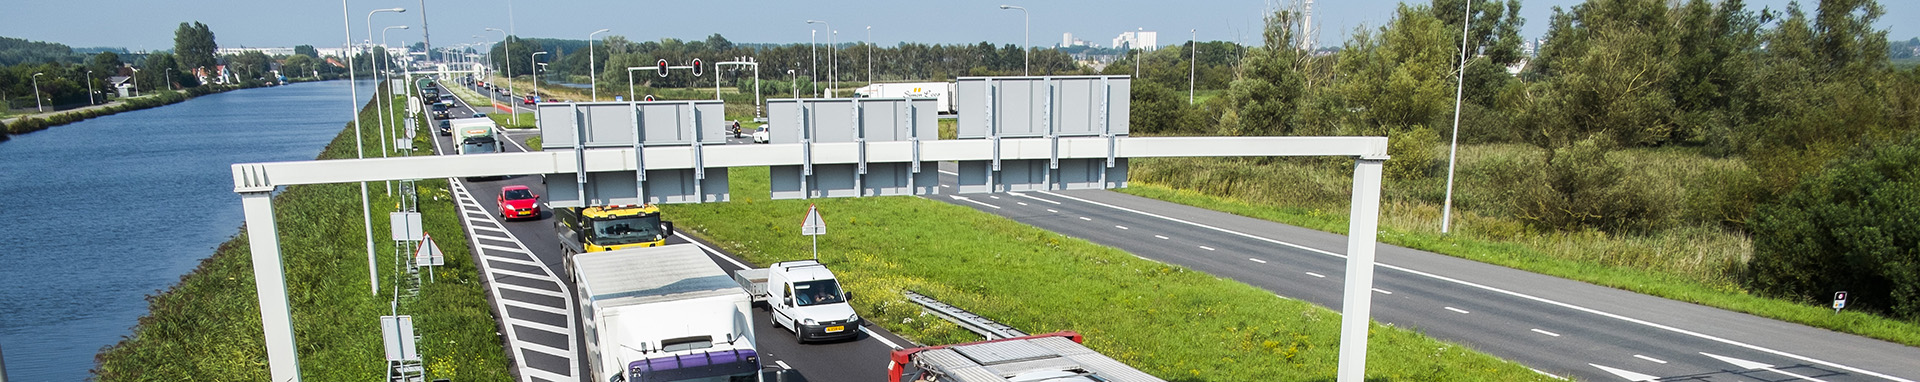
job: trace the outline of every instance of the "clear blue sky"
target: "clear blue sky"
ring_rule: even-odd
[[[1022,5],[1032,12],[1032,44],[1046,47],[1060,42],[1063,31],[1104,46],[1120,32],[1141,28],[1160,32],[1160,45],[1180,44],[1187,39],[1186,29],[1198,28],[1198,39],[1258,42],[1260,14],[1271,7],[1266,0],[1148,1],[1048,0],[870,1],[644,1],[512,0],[512,28],[520,36],[579,39],[602,27],[633,40],[698,39],[717,32],[736,42],[807,43],[810,28],[822,29],[820,41],[828,40],[824,27],[805,23],[809,18],[832,22],[842,42],[863,40],[869,25],[876,41],[887,46],[898,42],[1019,44],[1022,40],[1021,13],[1016,10],[999,10],[998,4]],[[199,21],[210,25],[222,47],[340,46],[345,40],[340,1],[278,1],[198,0],[190,2],[139,0],[101,0],[78,2],[29,0],[6,5],[8,12],[0,12],[0,36],[64,43],[76,47],[111,46],[136,50],[171,48],[173,30],[181,21]],[[500,36],[483,28],[509,29],[509,0],[425,0],[435,45],[474,42],[474,34],[495,42]],[[1358,26],[1376,27],[1389,20],[1398,0],[1319,0],[1315,7],[1321,45],[1338,45]],[[375,8],[404,7],[407,14],[382,13],[373,18],[375,33],[387,25],[411,25],[414,29],[389,32],[392,43],[420,41],[420,0],[348,0],[353,38],[366,39],[366,13]],[[1920,36],[1920,27],[1894,20],[1920,20],[1920,1],[1881,0],[1888,12],[1879,23],[1897,40]],[[1524,0],[1522,10],[1527,21],[1523,34],[1530,38],[1543,35],[1552,6],[1570,7],[1581,0]],[[1749,0],[1750,8],[1783,7],[1788,0]],[[1810,13],[1817,0],[1801,2]],[[1294,0],[1272,0],[1279,4],[1291,4]]]

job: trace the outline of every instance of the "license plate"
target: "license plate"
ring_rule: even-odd
[[[845,330],[845,326],[831,326],[825,328],[824,331],[826,333],[836,333],[841,332]]]

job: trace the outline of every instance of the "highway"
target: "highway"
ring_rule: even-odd
[[[1545,375],[1595,381],[1913,381],[1920,378],[1920,349],[1749,315],[1384,244],[1378,252],[1373,315],[1377,322],[1408,328],[1526,365]],[[929,198],[1002,216],[1029,225],[1124,250],[1150,260],[1187,267],[1269,290],[1277,295],[1339,309],[1344,271],[1344,236],[1106,191],[1078,191],[952,195],[956,165],[941,163],[943,193]],[[886,344],[869,337],[845,344],[797,346],[790,337],[761,324],[762,347],[773,364],[801,370],[814,380],[880,381]],[[544,220],[505,224],[551,269],[559,265],[551,224]],[[484,202],[505,183],[528,184],[540,192],[538,177],[522,177],[494,182],[469,182],[476,199]],[[729,269],[743,266],[726,254],[708,250]],[[878,338],[907,344],[872,326]],[[514,140],[521,141],[536,133],[513,132]]]
[[[501,322],[508,346],[521,367],[521,381],[560,381],[565,358],[575,359],[572,375],[587,382],[585,356],[566,354],[573,349],[584,349],[585,341],[580,331],[579,310],[572,305],[572,285],[564,281],[561,245],[553,227],[552,213],[542,206],[542,218],[517,221],[500,221],[495,199],[504,185],[526,185],[539,195],[546,194],[541,176],[533,175],[494,180],[456,180],[456,188],[472,194],[462,209],[477,209],[490,220],[469,216],[469,233],[475,237],[476,256],[486,259],[479,262],[499,307],[507,315]],[[912,346],[910,342],[869,323],[858,340],[800,345],[789,330],[772,328],[767,310],[762,306],[755,310],[757,345],[765,368],[791,370],[784,381],[884,381],[886,356],[895,347]],[[695,242],[729,272],[748,267],[738,257],[676,232],[668,243]],[[502,144],[508,152],[526,151],[525,140],[540,135],[536,129],[517,129],[504,132],[512,142]],[[476,110],[459,100],[449,114],[455,118],[471,117],[475,112],[490,112],[483,108]],[[444,155],[458,143],[436,134],[436,151]],[[527,313],[531,311],[555,313],[571,311],[572,323],[550,314]],[[537,265],[516,261],[521,246]],[[572,346],[566,347],[560,333],[571,329]],[[750,138],[729,138],[729,144],[751,144]],[[562,289],[556,293],[542,293],[540,284]],[[504,232],[486,229],[499,226]]]
[[[1384,244],[1378,250],[1372,311],[1377,322],[1407,328],[1524,364],[1544,374],[1590,381],[1909,381],[1920,378],[1920,349],[1877,340],[1461,259]],[[1344,236],[1108,191],[1076,191],[927,196],[934,199],[998,215],[1043,229],[1118,248],[1150,260],[1187,267],[1337,310],[1341,304],[1346,242]],[[940,164],[942,192],[952,192],[958,166],[952,163]]]

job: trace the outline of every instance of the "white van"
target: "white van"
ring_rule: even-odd
[[[774,326],[792,329],[802,344],[809,341],[856,338],[862,321],[848,303],[853,297],[851,293],[843,291],[833,273],[815,259],[775,263],[769,267],[766,284],[767,302],[771,308]]]

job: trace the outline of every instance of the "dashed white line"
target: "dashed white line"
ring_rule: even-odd
[[[989,198],[994,199],[1000,199],[1000,197],[993,195],[987,195]]]
[[[1022,202],[1017,202],[1015,203],[1022,206],[1026,206],[1030,204],[1023,202]]]
[[[1199,248],[1204,249],[1210,251],[1215,251],[1216,249],[1211,247],[1205,246],[1199,246]]]
[[[1248,260],[1258,263],[1264,264],[1268,263],[1267,261],[1255,258],[1249,258]]]
[[[1155,237],[1159,239],[1166,240],[1170,239],[1169,237],[1161,235],[1154,235]]]
[[[1053,209],[1047,209],[1048,212],[1053,213],[1058,213],[1058,211]]]
[[[1093,220],[1087,217],[1079,217],[1079,219],[1086,221],[1090,221]]]
[[[1324,278],[1327,276],[1313,272],[1305,272],[1305,274],[1315,277],[1320,278]]]
[[[1393,294],[1392,292],[1385,290],[1377,288],[1372,288],[1372,291],[1383,294],[1389,295]]]
[[[1451,311],[1462,314],[1470,314],[1470,312],[1468,311],[1452,307],[1445,307],[1445,309]]]
[[[782,369],[791,370],[792,368],[783,361],[781,360],[776,360],[776,364],[782,368]]]
[[[955,172],[953,172],[942,170],[938,170],[939,173],[949,175],[955,176],[959,176],[959,174]]]
[[[1635,354],[1634,357],[1653,362],[1663,364],[1669,363],[1666,361],[1639,354]]]
[[[1555,337],[1560,337],[1561,335],[1559,334],[1543,330],[1536,328],[1530,330],[1537,333],[1538,333]]]
[[[1129,230],[1129,228],[1125,226],[1117,225],[1113,226],[1115,227],[1122,230]]]

